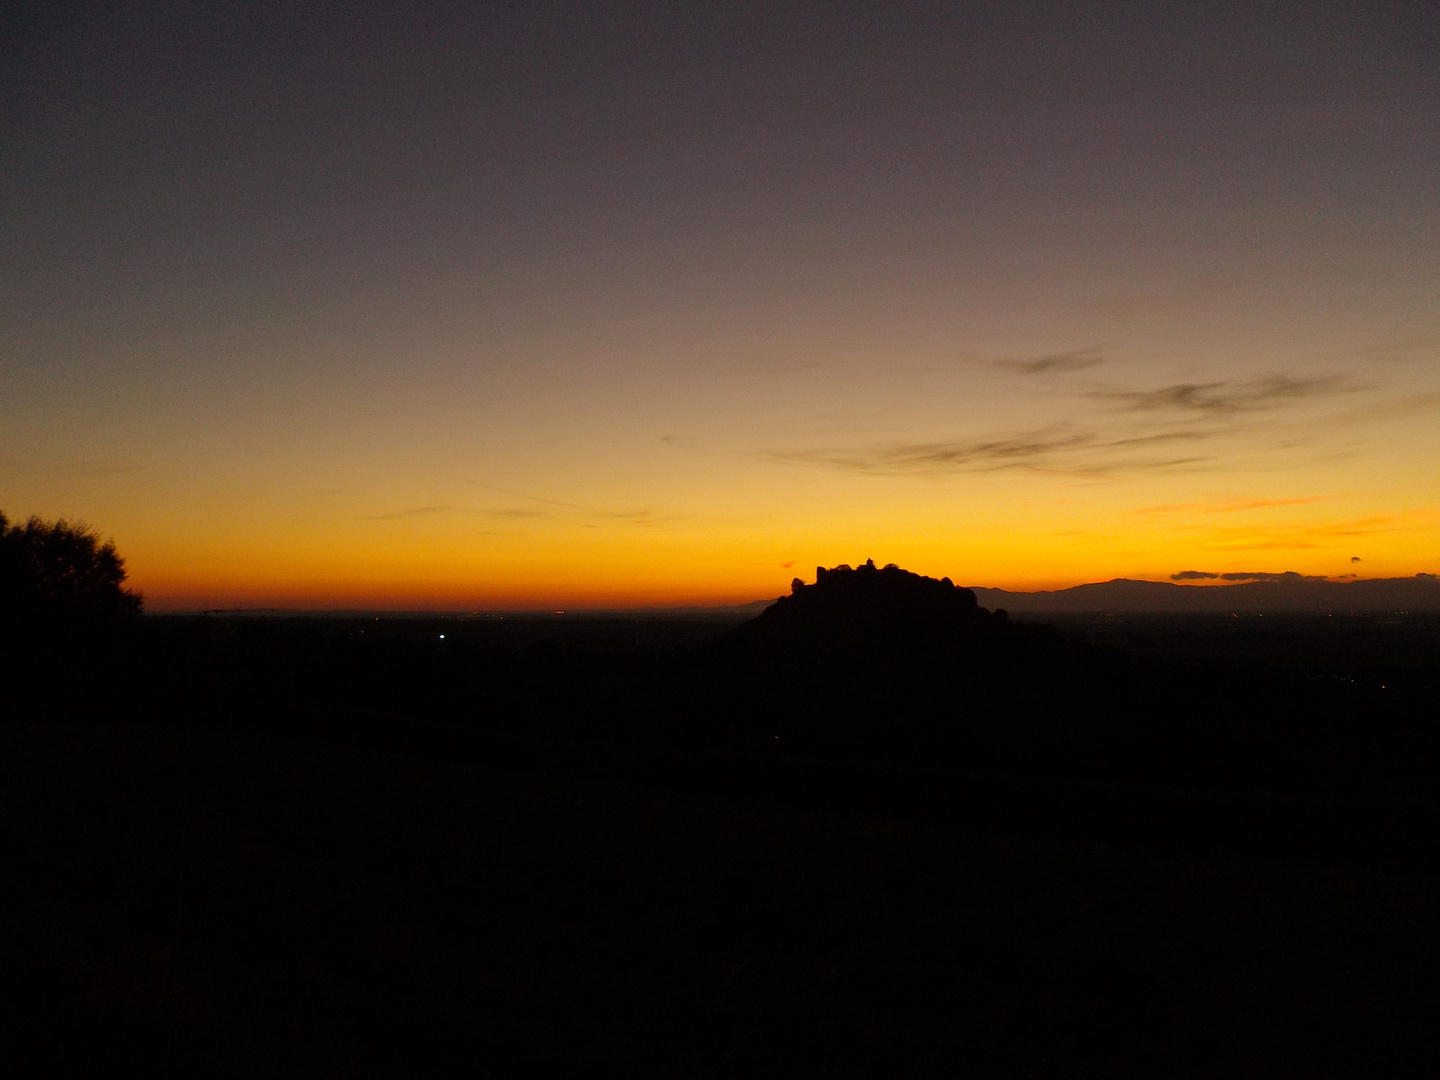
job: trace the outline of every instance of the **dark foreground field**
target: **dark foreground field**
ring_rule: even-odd
[[[1189,857],[786,807],[227,734],[14,724],[2,730],[7,873],[5,1055],[85,1075],[128,1059],[151,1070],[196,1075],[431,1075],[454,1068],[505,1073],[547,1065],[656,1075],[813,1076],[923,1071],[1020,1075],[1433,1075],[1440,1011],[1440,884],[1433,875],[1318,867],[1280,859]]]
[[[1228,694],[1262,679],[1305,697],[1398,675],[1401,703],[1379,681],[1322,724],[1325,768],[1192,771],[1188,784],[1124,773],[1152,759],[1125,749],[1112,769],[1095,752],[1037,758],[1036,769],[981,739],[909,754],[901,744],[848,742],[789,753],[757,745],[745,724],[700,739],[671,728],[706,678],[688,663],[721,626],[531,624],[499,630],[413,621],[380,627],[390,644],[356,654],[359,623],[146,622],[148,639],[116,645],[137,682],[109,693],[81,678],[0,723],[0,796],[5,894],[0,936],[0,1068],[10,1075],[105,1075],[136,1064],[151,1074],[367,1076],[565,1072],[673,1076],[837,1075],[1426,1076],[1440,1071],[1440,889],[1429,704],[1435,626],[1372,621],[1337,632],[1299,620],[1225,643],[1233,628],[1183,621],[1151,625],[1099,620],[1066,628],[1086,658],[1096,648],[1151,690],[1184,669]],[[1263,760],[1283,760],[1299,718],[1287,718],[1255,743]],[[389,657],[358,701],[332,679]]]

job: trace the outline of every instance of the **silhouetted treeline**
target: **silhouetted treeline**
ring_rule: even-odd
[[[102,542],[95,530],[63,520],[47,523],[36,517],[15,526],[0,512],[0,655],[3,659],[7,705],[19,717],[77,716],[87,711],[113,714],[135,672],[132,655],[142,598],[124,587],[127,572],[113,542]]]
[[[9,628],[33,630],[41,626],[69,626],[77,623],[119,619],[140,612],[141,597],[123,587],[127,574],[113,541],[102,542],[93,529],[61,520],[49,524],[34,515],[23,525],[11,525],[4,513],[0,511],[0,617]]]

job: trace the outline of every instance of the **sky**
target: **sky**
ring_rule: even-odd
[[[1194,572],[1390,576],[1440,571],[1440,12],[1433,3],[844,4],[229,4],[7,5],[0,84],[0,510],[87,522],[115,541],[151,611],[240,606],[503,609],[741,603],[779,594],[818,566],[875,559],[965,584],[1026,589]]]

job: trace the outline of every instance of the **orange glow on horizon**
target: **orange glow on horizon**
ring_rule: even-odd
[[[264,535],[182,539],[142,533],[132,543],[115,530],[135,588],[145,594],[149,611],[241,608],[484,611],[527,611],[732,606],[786,594],[793,577],[812,582],[816,565],[858,564],[870,558],[963,585],[1036,592],[1121,577],[1167,582],[1183,570],[1214,574],[1294,572],[1331,578],[1407,576],[1436,569],[1436,510],[1424,507],[1397,514],[1333,514],[1332,499],[1270,500],[1244,514],[1173,509],[1163,513],[1086,509],[1090,529],[1032,514],[1029,530],[993,516],[983,528],[909,519],[909,530],[866,517],[830,531],[791,523],[789,542],[738,524],[706,529],[677,524],[660,530],[624,524],[593,528],[527,521],[512,535],[468,536],[443,514],[367,527],[348,522],[275,541]],[[1185,582],[1201,588],[1225,583],[1217,578]]]

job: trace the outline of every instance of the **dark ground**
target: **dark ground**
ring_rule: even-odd
[[[770,681],[717,690],[696,651],[723,626],[693,622],[146,620],[140,633],[86,652],[88,674],[42,689],[12,665],[13,705],[0,729],[0,864],[5,867],[0,1068],[10,1075],[111,1073],[130,1063],[160,1075],[508,1075],[542,1068],[668,1076],[839,1075],[1422,1076],[1440,1073],[1440,882],[1434,732],[1440,621],[1429,617],[1237,619],[1070,617],[1064,654],[1099,681],[1062,682],[1041,704],[1071,697],[1084,736],[1030,762],[1003,741],[809,743],[794,751],[756,744],[754,726],[713,723]],[[1138,704],[1153,699],[1152,730],[1185,713],[1216,717],[1226,754],[1245,753],[1249,721],[1266,720],[1251,757],[1291,767],[1144,772],[1156,758],[1131,746]],[[1109,693],[1128,703],[1117,721],[1095,703]],[[1182,733],[1175,758],[1199,745]]]

